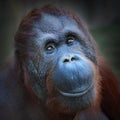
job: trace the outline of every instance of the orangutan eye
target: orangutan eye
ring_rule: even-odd
[[[54,51],[56,48],[55,43],[54,42],[50,42],[46,44],[45,49],[46,51],[50,53]]]
[[[76,39],[76,37],[74,35],[70,34],[71,35],[67,35],[66,38],[66,42],[68,45],[72,45]]]
[[[55,49],[55,45],[54,44],[51,44],[47,45],[46,49],[47,51],[51,51]]]

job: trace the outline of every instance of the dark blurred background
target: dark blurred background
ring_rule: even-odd
[[[103,56],[107,59],[117,77],[120,77],[120,4],[119,0],[0,0],[0,66],[1,66],[7,61],[11,61],[9,60],[13,57],[14,51],[14,35],[21,20],[31,9],[41,7],[41,6],[49,3],[55,5],[59,5],[74,11],[77,11],[85,22],[86,22],[91,33],[94,39],[96,40],[101,51]]]

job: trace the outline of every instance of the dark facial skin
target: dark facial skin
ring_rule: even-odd
[[[75,109],[73,110],[81,109],[89,107],[92,103],[96,96],[95,93],[94,83],[93,81],[95,80],[94,65],[91,63],[93,62],[95,63],[96,56],[92,46],[86,48],[87,45],[90,44],[88,39],[85,35],[83,31],[76,21],[70,18],[63,16],[58,17],[48,14],[43,14],[40,20],[35,23],[33,29],[31,30],[38,34],[36,38],[35,36],[32,40],[28,41],[28,48],[29,53],[28,57],[25,62],[27,68],[30,75],[30,78],[32,85],[34,91],[38,97],[46,101],[49,95],[53,94],[54,98],[59,102],[57,103],[62,103],[63,108]],[[46,86],[46,82],[48,82],[48,84],[52,85],[53,89],[49,92],[49,94],[47,92],[49,88],[50,87]]]

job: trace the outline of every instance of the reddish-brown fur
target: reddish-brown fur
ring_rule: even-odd
[[[99,62],[100,60],[99,66],[100,74],[102,78],[102,107],[105,112],[111,119],[115,120],[119,120],[120,118],[120,86],[118,81],[111,71],[109,67],[108,68],[107,63],[100,59]]]
[[[89,109],[75,112],[72,113],[71,111],[64,112],[62,111],[66,111],[57,102],[52,104],[57,105],[57,109],[53,108],[52,111],[48,108],[46,106],[46,102],[41,100],[37,97],[33,91],[30,83],[29,82],[29,76],[27,71],[24,66],[25,65],[21,62],[21,58],[26,58],[28,53],[27,52],[23,50],[21,55],[21,52],[19,57],[18,55],[17,58],[12,65],[11,68],[4,72],[2,74],[1,80],[4,80],[3,84],[4,86],[3,90],[3,94],[7,94],[3,98],[4,102],[5,103],[1,105],[1,101],[0,100],[0,104],[2,107],[0,109],[0,119],[7,120],[7,119],[14,120],[32,120],[30,119],[39,120],[96,120],[97,118],[101,118],[98,120],[102,120],[101,117],[104,112],[111,120],[119,120],[120,118],[120,88],[118,82],[118,81],[112,73],[102,58],[98,55],[98,69],[99,70],[95,69],[96,75],[96,79],[99,80],[95,82],[96,87],[99,87],[96,92],[98,92],[98,98],[93,105]],[[26,34],[29,36],[33,36],[36,34],[34,33],[29,33],[29,27],[31,27],[31,22],[33,22],[28,19],[30,18],[37,19],[37,14],[39,15],[42,10],[42,9],[37,13],[35,14],[34,11],[26,17],[25,17],[23,21],[25,21],[26,27],[24,28],[27,32],[22,33],[22,34]],[[46,83],[47,85],[49,98],[48,99],[48,105],[53,95],[51,91],[54,91],[52,85],[49,80],[49,77],[51,73],[50,72],[47,78]],[[25,37],[23,36],[16,36],[16,47],[18,43],[19,45],[19,41],[24,43],[25,46],[26,42],[24,41]],[[81,22],[77,17],[70,13],[63,13],[66,15],[70,16],[75,19],[78,23]],[[43,11],[49,11],[49,8],[45,7]],[[89,34],[87,30],[83,28],[86,33],[87,34]],[[23,29],[21,24],[19,29]],[[5,99],[9,99],[10,96],[11,100],[11,101]],[[62,10],[61,9],[61,14],[63,14]],[[82,26],[84,26],[83,23]],[[95,43],[90,43],[93,44]]]

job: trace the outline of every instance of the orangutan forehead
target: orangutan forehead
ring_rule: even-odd
[[[70,25],[77,26],[77,25],[76,21],[72,19],[65,16],[58,16],[60,17],[48,14],[42,14],[41,18],[39,24],[40,22],[40,30],[43,32],[53,32],[51,31],[57,32],[61,30],[65,27],[70,26]]]

